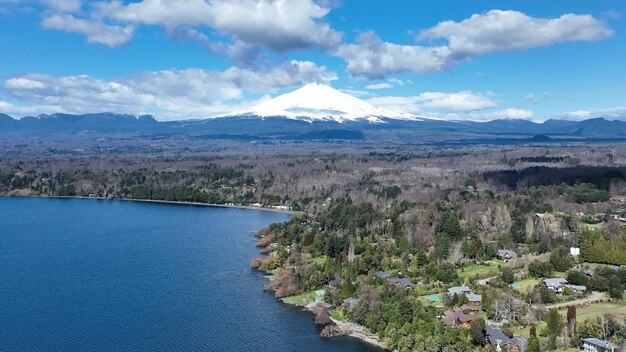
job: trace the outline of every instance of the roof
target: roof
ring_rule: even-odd
[[[389,273],[382,271],[378,271],[374,274],[378,277],[381,278],[387,278],[391,275]]]
[[[582,285],[573,285],[567,284],[569,285],[564,285],[569,288],[570,288],[575,291],[583,292],[587,290],[586,286]]]
[[[500,328],[499,327],[491,326],[487,326],[485,329],[485,334],[488,340],[489,344],[494,345],[498,345],[502,346],[510,343],[510,338],[504,334]]]
[[[497,252],[497,256],[502,257],[510,258],[512,259],[517,258],[517,254],[514,250],[508,249],[499,249]]]
[[[456,308],[453,310],[446,310],[443,315],[442,320],[445,324],[452,326],[456,326],[458,320],[462,324],[470,322],[474,320],[475,316],[471,314],[465,314],[460,308]]]
[[[547,278],[549,279],[544,279],[543,281],[546,286],[553,287],[558,287],[564,285],[568,283],[566,279],[562,278]]]
[[[343,280],[341,279],[334,279],[329,281],[329,286],[341,286],[343,284]]]
[[[410,287],[416,287],[417,285],[412,283],[411,281],[405,278],[390,278],[386,280],[391,283],[395,283],[399,284],[403,287],[405,288]]]
[[[583,341],[590,344],[607,349],[614,349],[619,350],[620,348],[619,346],[607,341],[596,338],[585,338],[581,340]]]
[[[471,290],[466,286],[454,286],[456,287],[452,287],[448,288],[447,293],[447,294],[451,296],[455,294],[459,295],[467,293],[471,293]]]
[[[478,294],[468,293],[470,294],[466,294],[468,301],[473,302],[481,302],[482,300],[482,296]]]

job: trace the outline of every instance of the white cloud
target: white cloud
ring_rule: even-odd
[[[473,120],[482,120],[486,121],[498,119],[530,119],[534,117],[534,112],[530,110],[514,108],[508,108],[503,110],[482,114],[469,114],[469,118]]]
[[[335,54],[348,62],[347,70],[351,75],[373,79],[384,78],[392,74],[403,72],[430,73],[442,71],[450,67],[453,63],[450,58],[451,52],[449,48],[445,46],[428,47],[412,45],[399,45],[383,41],[371,31],[359,34],[357,44],[344,44],[339,47]]]
[[[313,47],[327,49],[335,46],[341,41],[341,34],[322,21],[331,8],[319,6],[312,0],[190,0],[183,1],[175,0],[147,0],[126,4],[121,1],[114,0],[106,2],[96,2],[92,4],[93,11],[88,16],[106,22],[113,22],[127,26],[150,25],[164,27],[168,33],[176,33],[182,26],[188,34],[194,28],[193,37],[205,39],[206,35],[200,31],[207,28],[214,34],[223,35],[232,39],[232,43],[242,47],[242,43],[248,46],[258,46],[278,51]]]
[[[566,14],[556,18],[537,18],[515,11],[492,10],[484,14],[476,14],[461,22],[446,21],[420,32],[416,39],[420,41],[444,39],[447,43],[435,45],[401,45],[383,41],[372,32],[365,32],[358,36],[357,44],[343,44],[335,51],[336,55],[346,60],[348,64],[347,70],[351,75],[371,79],[381,79],[397,73],[410,72],[425,74],[440,72],[456,66],[476,56],[499,52],[509,52],[570,42],[599,40],[615,34],[604,22],[589,15]]]
[[[132,37],[134,30],[134,26],[126,26],[108,25],[103,22],[98,20],[77,18],[70,14],[54,14],[43,19],[42,24],[43,28],[48,29],[54,29],[72,33],[78,33],[86,35],[88,43],[99,43],[111,47],[115,47],[125,43]]]
[[[373,90],[386,89],[393,88],[393,85],[389,83],[378,83],[376,84],[371,84],[366,86],[367,89]]]
[[[565,14],[557,18],[536,18],[517,11],[492,10],[484,14],[476,14],[461,22],[446,21],[423,31],[418,36],[418,40],[433,39],[447,39],[449,48],[457,55],[466,56],[482,55],[495,52],[506,52],[533,48],[569,42],[584,41],[594,41],[613,35],[613,31],[603,22],[590,15]]]
[[[568,112],[560,114],[553,116],[553,118],[561,119],[576,120],[584,120],[586,119],[603,117],[607,119],[611,119],[626,120],[626,107],[613,107],[613,108],[590,110],[580,110]]]
[[[499,103],[490,99],[487,95],[468,91],[463,91],[454,93],[434,92],[424,92],[419,95],[415,96],[402,97],[392,96],[374,97],[367,100],[371,104],[378,106],[414,113],[468,112],[482,110],[497,107]]]
[[[82,0],[40,0],[41,3],[52,9],[56,11],[65,12],[75,12],[80,10],[82,6]]]
[[[195,69],[144,72],[131,77],[107,81],[84,75],[57,77],[39,74],[27,74],[11,78],[5,81],[3,88],[6,96],[12,97],[15,101],[3,101],[2,109],[9,114],[20,114],[27,110],[38,113],[57,112],[82,113],[105,111],[124,113],[151,113],[162,119],[175,119],[211,116],[236,110],[247,103],[244,92],[249,91],[259,93],[274,92],[279,89],[293,86],[297,86],[310,82],[328,82],[336,79],[336,75],[325,68],[308,61],[292,61],[266,71],[254,71],[233,67],[223,71]]]

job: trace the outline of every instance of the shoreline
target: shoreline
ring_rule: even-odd
[[[123,198],[91,197],[85,196],[57,196],[35,195],[13,195],[3,194],[5,195],[0,195],[0,197],[15,198],[39,198],[62,199],[90,199],[97,200],[120,201],[142,202],[147,203],[193,206],[200,206],[224,208],[230,208],[252,210],[265,211],[279,213],[283,213],[295,216],[303,215],[305,212],[298,211],[279,209],[257,206],[211,203],[206,203],[183,201],[172,201],[145,199]]]

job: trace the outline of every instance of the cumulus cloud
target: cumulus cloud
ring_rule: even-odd
[[[115,47],[125,43],[132,37],[134,30],[134,26],[126,26],[108,25],[99,20],[77,18],[70,14],[54,14],[43,19],[42,24],[43,28],[48,29],[54,29],[72,33],[78,33],[86,35],[88,43],[99,43],[111,47]]]
[[[39,74],[26,74],[5,80],[2,91],[19,103],[3,101],[2,109],[8,113],[18,113],[26,111],[23,107],[28,106],[38,113],[45,112],[59,112],[82,113],[104,111],[127,113],[152,113],[163,119],[205,117],[229,112],[247,103],[243,91],[262,93],[273,92],[279,89],[314,82],[326,83],[336,79],[336,75],[323,67],[307,61],[292,61],[266,71],[255,71],[233,67],[223,71],[192,69],[145,72],[126,78],[111,80],[102,80],[86,75],[56,77]]]
[[[348,64],[347,70],[351,75],[371,79],[377,79],[384,78],[392,74],[403,72],[430,73],[442,71],[450,67],[452,63],[450,59],[451,52],[449,48],[445,46],[430,47],[411,45],[399,45],[383,41],[371,31],[359,34],[357,44],[343,44],[336,50],[336,55],[346,60]]]
[[[596,41],[615,34],[604,22],[589,15],[566,14],[556,18],[536,18],[517,11],[492,10],[483,14],[476,14],[460,22],[446,21],[424,30],[415,38],[419,41],[443,40],[447,43],[436,45],[401,45],[383,41],[372,32],[365,32],[359,36],[356,44],[343,44],[334,53],[347,61],[349,73],[355,76],[373,79],[380,79],[396,73],[409,72],[424,74],[439,72],[456,66],[476,56],[499,52],[510,52],[570,42],[589,41]]]
[[[211,35],[224,36],[231,39],[233,44],[239,45],[239,51],[243,43],[248,46],[258,46],[278,51],[312,47],[326,49],[336,46],[341,41],[341,33],[334,31],[329,24],[322,21],[331,9],[317,4],[312,0],[194,0],[146,0],[126,4],[120,0],[93,2],[86,18],[70,18],[69,30],[63,27],[58,19],[54,21],[55,25],[43,25],[49,29],[58,29],[86,34],[89,39],[97,36],[99,31],[109,32],[112,28],[130,28],[142,25],[149,25],[163,27],[171,37],[182,34],[189,38],[208,39],[203,30],[211,30]],[[80,2],[71,0],[47,0],[51,9],[58,11],[54,15],[63,15],[80,6]],[[127,35],[118,37],[113,43],[117,45],[129,41],[132,36],[132,31]],[[107,41],[93,39],[89,41],[109,45]],[[87,30],[85,22],[92,24]],[[102,37],[111,33],[100,33]],[[52,21],[46,18],[44,24]]]
[[[374,105],[408,112],[417,113],[429,112],[433,113],[448,112],[465,112],[482,110],[497,107],[499,103],[493,100],[485,94],[475,93],[467,91],[453,93],[435,92],[424,92],[416,96],[401,97],[393,96],[374,97],[367,100]]]
[[[444,39],[448,41],[448,46],[456,55],[467,56],[482,55],[495,52],[506,52],[533,48],[563,43],[581,41],[593,41],[605,38],[613,35],[613,31],[603,22],[590,15],[565,14],[557,18],[535,18],[517,11],[492,10],[484,14],[476,14],[461,22],[446,21],[423,31],[418,36],[418,40],[437,39]]]

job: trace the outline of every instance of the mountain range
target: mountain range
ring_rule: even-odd
[[[196,137],[210,139],[257,140],[269,139],[280,140],[391,140],[405,143],[432,144],[440,143],[465,144],[520,143],[578,141],[607,141],[626,140],[626,121],[610,121],[600,117],[583,121],[550,120],[540,123],[524,120],[501,119],[485,122],[436,120],[403,112],[380,108],[326,85],[310,84],[244,110],[210,119],[160,122],[150,115],[135,115],[108,113],[97,113],[78,115],[59,113],[49,115],[29,116],[18,119],[0,113],[0,134],[23,135],[94,133],[129,133],[147,136],[162,135],[192,135]]]

